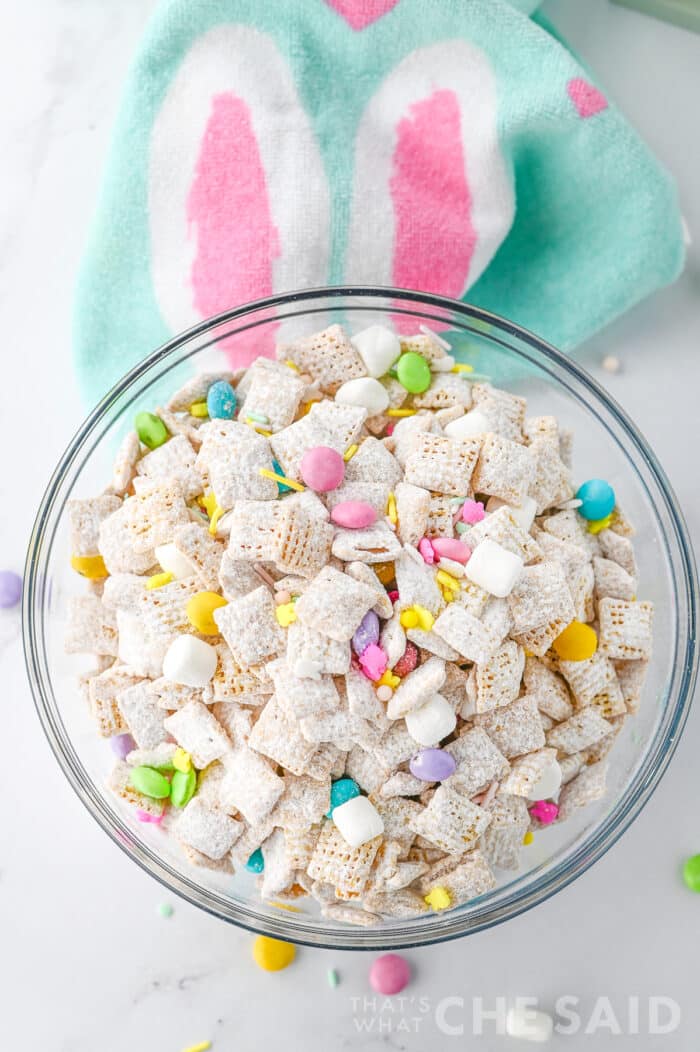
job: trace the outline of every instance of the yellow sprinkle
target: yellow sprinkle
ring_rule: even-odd
[[[387,508],[386,512],[391,523],[395,525],[398,523],[395,495],[390,492],[387,502]]]
[[[103,559],[101,555],[91,556],[74,556],[71,557],[71,567],[84,577],[91,580],[103,579],[109,576]]]
[[[287,486],[296,491],[302,492],[306,489],[303,485],[297,482],[266,468],[260,468],[258,473],[262,476],[270,479]]]
[[[442,587],[441,591],[444,601],[449,604],[455,600],[457,596],[457,593],[446,587]]]
[[[315,399],[306,403],[302,406],[302,410],[301,417],[308,415],[313,405],[318,403],[319,399]]]
[[[436,911],[439,911],[447,908],[451,905],[452,901],[451,895],[447,889],[441,886],[436,886],[423,898],[426,904]]]
[[[206,401],[200,401],[190,405],[189,412],[192,416],[199,418],[204,418],[208,417],[208,410]]]
[[[398,417],[396,418],[408,417],[416,414],[417,411],[414,409],[393,409],[391,408],[386,410],[386,415],[390,417]]]
[[[300,913],[303,911],[297,907],[287,903],[283,903],[278,901],[271,901],[270,905],[281,910],[296,913]]]
[[[299,369],[297,365],[290,359],[288,359],[285,363],[287,366],[295,372],[299,373]]]
[[[452,367],[451,372],[456,373],[460,373],[464,372],[469,373],[474,371],[474,366],[464,363],[457,363]]]
[[[409,629],[417,627],[419,623],[418,613],[414,609],[410,608],[403,611],[400,616],[400,623],[404,628]]]
[[[205,1041],[194,1045],[190,1046],[182,1051],[185,1052],[207,1052],[207,1050],[211,1049],[212,1045],[211,1041]]]
[[[534,836],[532,832],[528,830],[524,835],[522,842],[524,846],[529,846],[534,840]]]
[[[612,519],[612,512],[610,515],[598,520],[592,520],[588,522],[588,532],[595,535],[606,529],[611,525]]]
[[[213,491],[209,491],[206,495],[200,498],[200,504],[204,509],[209,517],[211,518],[217,506],[216,498]]]
[[[459,591],[460,587],[460,581],[455,577],[444,570],[438,570],[436,577],[438,582],[451,590],[455,590]]]
[[[400,677],[394,674],[391,670],[387,669],[382,675],[379,680],[376,681],[376,685],[381,686],[388,686],[394,689],[399,686],[401,681]]]
[[[263,428],[259,426],[253,421],[251,419],[247,419],[246,422],[253,430],[265,437],[271,437],[272,432]]]
[[[353,457],[359,448],[357,444],[351,444],[345,452],[343,456],[344,461],[347,462]]]
[[[175,769],[183,773],[188,773],[192,768],[192,762],[190,753],[178,746],[173,756],[172,763]]]
[[[212,536],[216,535],[218,523],[224,513],[224,509],[217,505],[210,517],[209,532]]]
[[[297,620],[295,605],[292,601],[284,604],[278,605],[275,610],[276,618],[281,627],[287,627]]]
[[[431,612],[425,608],[416,604],[412,607],[418,616],[418,623],[420,628],[424,631],[429,631],[432,629],[435,619]]]
[[[171,583],[174,579],[174,575],[170,572],[162,572],[149,577],[146,583],[146,589],[149,590],[157,589]]]

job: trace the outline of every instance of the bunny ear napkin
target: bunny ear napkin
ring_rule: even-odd
[[[450,295],[500,313],[568,350],[656,288],[675,279],[683,264],[683,240],[674,184],[616,108],[560,42],[528,16],[536,3],[495,0],[221,0],[164,0],[150,24],[128,80],[97,214],[80,277],[76,309],[76,351],[83,392],[92,402],[141,357],[175,333],[215,313],[259,297],[300,288],[347,283],[390,285]],[[249,355],[273,351],[259,342]]]

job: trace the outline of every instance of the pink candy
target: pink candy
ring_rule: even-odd
[[[386,670],[388,662],[387,656],[381,647],[376,644],[370,644],[363,652],[359,659],[360,666],[366,677],[373,681],[379,680]]]
[[[406,959],[398,955],[389,953],[378,957],[371,966],[369,973],[369,981],[372,988],[378,993],[385,995],[395,995],[404,989],[410,981],[411,975],[410,965]]]
[[[559,815],[559,809],[558,805],[542,800],[535,803],[529,810],[530,815],[543,825],[547,825],[553,823]]]
[[[435,561],[435,548],[433,543],[427,537],[423,537],[418,544],[418,549],[424,561],[428,565],[433,565]]]
[[[150,823],[159,825],[163,819],[163,814],[156,816],[149,813],[141,809],[136,809],[136,816],[138,820],[144,823]]]
[[[345,464],[342,456],[335,450],[326,446],[319,446],[309,449],[303,456],[300,463],[300,471],[303,482],[311,489],[317,492],[327,492],[336,488],[342,483],[345,472]]]
[[[398,602],[399,597],[399,591],[394,589],[387,592],[388,597],[392,603]]]
[[[447,558],[452,560],[461,564],[466,564],[471,555],[471,549],[460,540],[449,538],[435,538],[430,542],[435,555],[439,558]]]
[[[377,520],[377,514],[374,508],[368,503],[359,501],[347,501],[338,504],[331,510],[331,520],[336,524],[343,527],[354,529],[360,529],[371,525]]]
[[[467,499],[462,506],[461,513],[461,517],[463,522],[473,525],[483,520],[485,516],[485,512],[483,503],[471,499]]]

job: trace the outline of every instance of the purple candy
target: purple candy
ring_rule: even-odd
[[[136,748],[136,743],[130,734],[127,733],[114,736],[110,739],[111,746],[116,755],[124,760],[128,754]]]
[[[429,782],[440,782],[450,777],[456,769],[456,761],[451,754],[442,749],[436,748],[427,748],[420,751],[411,758],[409,766],[411,773],[421,780]]]
[[[377,615],[374,611],[370,610],[364,616],[359,626],[352,637],[352,648],[359,657],[370,644],[377,644],[379,637],[379,619]]]
[[[22,595],[22,578],[13,571],[4,570],[0,572],[0,608],[9,608],[18,604]]]

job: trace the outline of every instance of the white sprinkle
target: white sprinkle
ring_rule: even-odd
[[[451,351],[451,345],[445,340],[427,326],[422,324],[418,327],[422,333],[432,339],[447,352]]]
[[[620,372],[622,367],[620,359],[615,356],[609,355],[603,358],[602,363],[602,368],[606,371],[613,374]]]
[[[576,498],[574,498],[557,505],[556,504],[557,510],[568,510],[575,509],[583,505],[583,501]]]

